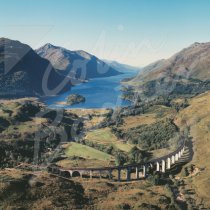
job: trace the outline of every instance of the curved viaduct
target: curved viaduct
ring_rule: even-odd
[[[153,169],[160,172],[165,173],[167,169],[168,170],[172,168],[170,167],[177,162],[182,156],[185,150],[185,141],[184,139],[181,145],[178,149],[171,153],[162,157],[154,159],[144,163],[121,166],[108,167],[88,168],[65,168],[54,166],[52,166],[48,167],[49,171],[50,172],[61,175],[61,176],[74,177],[78,176],[83,177],[88,177],[92,179],[94,177],[98,177],[100,178],[104,176],[110,178],[108,179],[113,180],[113,173],[117,171],[117,181],[122,181],[121,173],[122,171],[126,171],[126,181],[130,181],[131,179],[131,174],[133,173],[135,174],[135,178],[131,180],[138,180],[146,177],[147,176],[147,172],[149,169]]]

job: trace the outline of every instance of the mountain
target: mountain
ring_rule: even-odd
[[[167,59],[160,60],[150,65],[145,67],[140,74],[136,77],[130,82],[137,83],[143,83],[154,80],[166,78],[171,79],[176,79],[183,78],[188,80],[191,79],[195,79],[205,81],[210,79],[210,43],[197,43],[197,42],[184,49],[173,56],[171,58]]]
[[[132,66],[125,64],[120,63],[116,61],[104,60],[104,62],[111,66],[113,68],[120,72],[122,72],[122,73],[131,71],[140,72],[141,70],[141,68]]]
[[[72,78],[76,78],[80,80],[86,80],[92,78],[105,77],[114,76],[122,73],[117,71],[113,68],[108,65],[104,62],[96,57],[86,52],[81,50],[79,51],[72,51],[61,47],[55,46],[51,44],[47,44],[36,50],[37,54],[46,59],[49,60],[56,69],[60,70],[60,73],[64,75],[68,75]]]
[[[66,78],[62,75],[57,71],[53,68],[49,61],[40,57],[32,48],[27,45],[20,42],[4,38],[0,38],[0,97],[13,97],[36,96],[51,95],[55,95],[68,90],[71,88],[70,79]]]
[[[135,77],[128,80],[124,82],[131,87],[130,89],[129,98],[133,95],[138,94],[138,97],[143,98],[155,97],[163,95],[172,97],[183,96],[190,97],[204,92],[210,89],[210,43],[195,43],[177,53],[168,59],[163,59],[155,62],[143,68],[142,72],[141,72]]]

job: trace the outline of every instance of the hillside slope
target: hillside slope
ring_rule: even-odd
[[[140,182],[132,182],[128,184],[123,184],[111,182],[104,180],[93,180],[89,181],[76,178],[74,180],[66,179],[54,176],[42,171],[40,172],[30,172],[13,169],[7,169],[0,172],[0,209],[28,209],[39,210],[58,209],[67,210],[71,209],[74,210],[83,209],[87,210],[91,209],[108,210],[112,209],[116,210],[129,209],[140,210],[156,209],[154,210],[169,209],[169,205],[171,201],[170,195],[167,191],[164,186],[151,186],[150,183],[143,180]]]
[[[60,85],[65,78],[54,69],[48,60],[42,58],[33,51],[29,46],[18,41],[8,40],[10,39],[1,38],[0,41],[0,97],[22,97],[26,96],[43,95],[55,95],[70,89],[71,85],[69,79],[66,80],[65,84],[62,85],[62,87],[51,92],[54,89]]]
[[[195,43],[190,46],[189,47],[182,50],[168,59],[166,59],[160,60],[144,68],[142,73],[140,73],[137,77],[133,79],[133,82],[149,81],[167,77],[169,78],[172,77],[182,77],[188,79],[190,78],[197,79],[204,81],[209,79],[210,77],[210,42],[206,43]]]
[[[71,51],[61,47],[55,46],[51,44],[47,44],[36,50],[37,54],[38,54],[42,57],[50,61],[54,67],[55,68],[59,70],[64,75],[69,75],[74,78],[79,78],[80,80],[84,80],[92,78],[103,77],[114,76],[119,74],[121,73],[117,71],[96,57],[84,51]]]
[[[185,178],[185,182],[187,190],[193,192],[188,199],[192,199],[191,204],[192,200],[197,207],[202,202],[208,210],[210,207],[210,203],[209,199],[210,195],[210,152],[210,109],[209,105],[210,101],[210,92],[208,92],[198,96],[190,100],[190,106],[180,112],[177,117],[175,122],[180,128],[184,130],[187,125],[190,129],[190,136],[192,137],[193,149],[194,154],[193,155],[192,160],[189,165],[193,164],[197,168],[197,172],[195,175]]]
[[[136,72],[136,73],[141,71],[141,68],[140,67],[136,67],[125,64],[120,63],[116,61],[104,60],[104,62],[111,66],[113,68],[120,72],[129,72],[131,71]]]
[[[210,43],[195,43],[189,47],[184,49],[176,54],[170,58],[157,61],[147,66],[135,77],[127,81],[125,81],[125,85],[132,87],[130,91],[129,95],[134,95],[137,93],[139,97],[148,99],[149,98],[160,96],[178,97],[182,95],[186,97],[193,96],[200,94],[210,89]]]

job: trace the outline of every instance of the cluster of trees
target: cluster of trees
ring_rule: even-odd
[[[133,87],[129,86],[127,87],[123,86],[121,89],[122,93],[121,97],[123,100],[127,100],[132,102],[137,101],[141,101],[141,97],[140,99],[139,94],[134,94],[135,89]]]
[[[120,115],[123,117],[129,116],[133,116],[146,113],[150,108],[156,105],[163,105],[168,107],[172,106],[170,104],[171,99],[168,97],[160,96],[153,99],[146,100],[142,100],[140,96],[139,97],[138,94],[135,97],[134,105],[129,107],[125,107],[121,109]]]
[[[187,98],[185,98],[181,103],[177,103],[172,101],[171,104],[170,102],[171,107],[175,108],[177,112],[189,106],[189,103]]]
[[[123,164],[127,163],[128,159],[128,155],[121,151],[115,148],[114,146],[110,145],[98,144],[100,143],[95,143],[86,139],[87,140],[82,140],[80,143],[88,146],[98,150],[114,156],[115,157],[115,161],[116,165],[125,165]]]
[[[150,183],[153,183],[151,184],[158,186],[156,185],[160,185],[164,183],[164,177],[161,177],[164,175],[159,172],[154,171],[154,172],[149,174],[148,181],[149,179]]]
[[[122,166],[126,164],[128,160],[128,158],[127,154],[124,153],[120,151],[119,151],[115,153],[115,162],[116,166]]]
[[[136,209],[140,209],[151,210],[161,210],[161,208],[156,205],[145,203],[141,203],[140,205],[138,204],[136,205]]]
[[[200,94],[207,91],[208,90],[210,90],[210,83],[209,81],[205,81],[205,82],[199,80],[195,80],[191,79],[189,83],[185,83],[179,82],[176,84],[176,86],[172,92],[172,94],[176,96],[177,95],[188,95],[193,96],[199,94]]]
[[[1,132],[7,128],[10,124],[10,122],[6,119],[2,117],[0,117],[0,132]]]
[[[178,130],[177,126],[175,125],[171,119],[166,119],[161,121],[153,123],[154,124],[148,125],[143,125],[133,128],[127,130],[126,132],[121,129],[114,127],[112,128],[112,132],[118,137],[122,138],[129,142],[133,144],[137,144],[142,148],[145,150],[152,150],[164,148],[168,146],[167,142],[177,134]]]
[[[185,178],[186,177],[193,173],[195,169],[195,165],[191,164],[190,166],[185,166],[182,170],[182,174]]]
[[[156,186],[159,185],[164,185],[168,195],[168,197],[164,196],[159,199],[159,202],[167,205],[166,209],[173,210],[180,210],[182,209],[178,204],[176,201],[176,199],[177,187],[183,185],[183,183],[182,181],[178,181],[171,177],[173,176],[169,175],[154,171],[150,171],[150,173],[148,177],[148,182],[149,180],[151,184]],[[188,209],[187,208],[186,206],[183,202],[182,205],[183,209]]]
[[[118,125],[116,126],[123,124],[123,119],[121,113],[122,108],[120,107],[116,108],[114,109],[116,110],[110,109],[109,111],[106,115],[102,115],[105,116],[105,119],[97,126],[98,128],[111,127],[115,125]]]
[[[167,209],[172,210],[178,210],[187,209],[187,206],[184,205],[184,203],[182,204],[183,208],[180,207],[176,201],[176,197],[174,193],[174,187],[169,183],[165,185],[165,187],[170,197],[171,201],[171,203],[169,204]]]
[[[190,105],[189,104],[187,98],[184,99],[181,103],[177,103],[173,101],[173,97],[167,96],[158,96],[157,98],[151,99],[147,101],[139,99],[139,101],[136,101],[134,105],[135,106],[126,107],[122,108],[121,111],[120,115],[123,116],[134,116],[139,114],[143,114],[147,112],[148,110],[157,105],[162,105],[168,107],[174,108],[178,111],[185,108]]]
[[[121,166],[127,164],[137,164],[142,163],[147,161],[151,155],[151,154],[143,150],[141,150],[137,147],[135,146],[127,153],[125,153],[121,151],[117,151],[115,154],[115,161],[116,165]]]
[[[147,100],[148,101],[142,100],[141,99],[139,95],[138,101],[137,99],[134,104],[134,105],[127,107],[119,107],[114,110],[110,109],[110,111],[106,116],[105,120],[98,126],[101,127],[110,127],[122,125],[124,122],[124,117],[130,116],[134,116],[146,113],[147,112],[157,105],[162,105],[168,107],[174,108],[177,112],[182,109],[186,108],[189,104],[187,99],[186,98],[182,100],[182,101],[178,103],[173,100],[173,97],[167,96],[159,96],[153,99]]]
[[[167,80],[167,78],[162,78],[157,80],[153,80],[146,83],[140,87],[139,88],[143,91],[140,91],[142,92],[137,94],[137,92],[134,87],[133,89],[132,87],[127,88],[123,88],[124,94],[123,92],[123,97],[124,99],[134,101],[138,103],[142,101],[143,98],[146,98],[148,101],[148,98],[156,98],[160,96],[175,98],[182,96],[189,97],[194,96],[198,94],[200,94],[208,90],[210,90],[210,81],[202,81],[197,79],[189,78],[188,78],[187,82],[186,79],[181,77],[182,76],[178,77],[175,75],[170,75],[174,78],[171,80]]]
[[[82,144],[89,146],[98,150],[114,156],[116,165],[121,166],[127,164],[135,164],[147,161],[148,159],[151,155],[150,153],[143,150],[141,150],[137,147],[135,146],[127,153],[124,152],[111,145],[106,145],[90,142],[92,141],[87,140],[79,142]]]
[[[170,106],[170,99],[166,97],[159,97],[155,99],[148,101],[142,101],[139,99],[141,101],[135,103],[134,105],[127,107],[118,107],[114,110],[110,109],[109,113],[107,114],[105,120],[97,127],[101,128],[110,126],[108,127],[118,126],[123,124],[124,120],[123,118],[129,116],[135,116],[140,114],[144,114],[148,110],[155,105],[161,105]]]
[[[8,167],[12,167],[16,165],[21,162],[29,163],[33,163],[36,158],[36,163],[42,163],[48,160],[53,153],[52,152],[57,148],[61,141],[67,141],[69,138],[74,139],[78,135],[79,135],[83,127],[83,123],[79,119],[77,115],[71,114],[64,111],[59,111],[39,106],[39,104],[35,102],[28,102],[15,104],[11,104],[11,107],[15,107],[15,109],[11,111],[10,105],[6,111],[5,107],[1,107],[3,114],[0,118],[0,136],[1,140],[0,145],[0,168]],[[25,126],[25,124],[35,118],[42,118],[47,120],[43,123],[34,124],[34,131],[26,131],[22,132],[21,127]],[[8,130],[7,133],[3,131]],[[37,157],[34,156],[35,152]],[[10,126],[12,127],[10,131]],[[6,115],[9,114],[9,117]]]
[[[17,139],[13,141],[1,141],[0,144],[0,155],[1,153],[0,160],[0,168],[11,167],[13,167],[17,165],[22,162],[25,163],[30,163],[30,164],[34,163],[34,161],[37,163],[42,163],[46,161],[49,157],[49,151],[51,151],[55,149],[59,143],[59,138],[55,138],[51,139],[49,137],[44,141],[37,141],[33,139],[27,139],[23,140]]]
[[[82,140],[80,143],[96,149],[100,151],[104,152],[111,155],[116,155],[114,154],[118,151],[111,145],[106,145],[97,143],[93,143],[93,142],[86,139],[87,140]]]

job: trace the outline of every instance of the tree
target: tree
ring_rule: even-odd
[[[127,157],[121,152],[117,152],[115,156],[115,162],[117,166],[121,166],[125,164],[127,161]]]
[[[133,164],[137,163],[141,163],[143,159],[143,152],[135,146],[130,150],[129,155],[129,162],[131,163],[135,163]]]
[[[107,148],[106,153],[111,154],[112,154],[112,153],[114,149],[112,145],[111,145]]]

